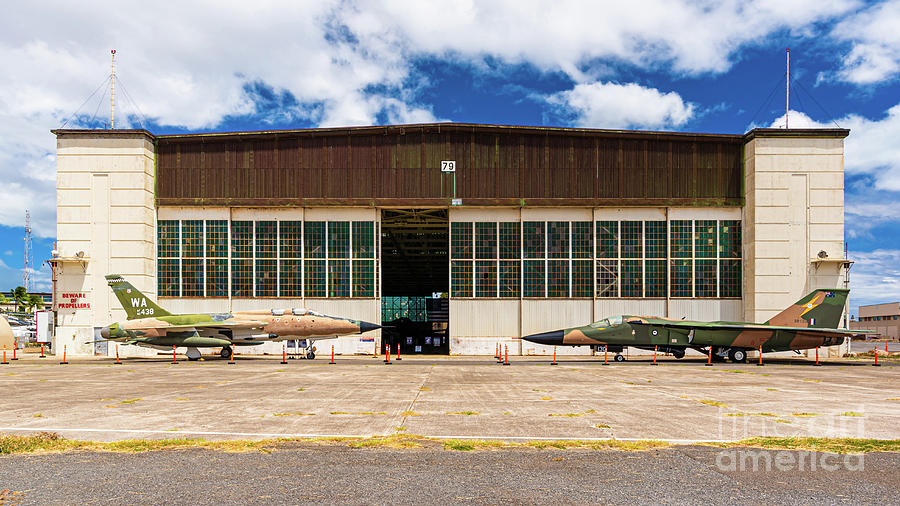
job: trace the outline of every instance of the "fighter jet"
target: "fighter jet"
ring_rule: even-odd
[[[268,341],[295,340],[306,340],[307,359],[315,358],[313,341],[339,336],[366,332],[382,328],[377,324],[326,315],[304,308],[260,310],[228,313],[172,314],[156,304],[119,275],[107,275],[106,280],[127,313],[127,321],[110,325],[101,329],[100,334],[103,339],[120,343],[164,350],[171,350],[172,346],[187,347],[187,356],[191,361],[201,358],[200,347],[222,347],[220,355],[224,358],[230,358],[233,346],[253,346]]]
[[[748,351],[761,349],[765,352],[799,350],[841,344],[846,336],[858,335],[860,331],[836,328],[840,320],[849,290],[845,289],[820,289],[814,291],[763,324],[719,321],[707,322],[680,320],[659,317],[626,315],[611,317],[584,326],[529,335],[521,339],[545,345],[579,346],[588,345],[614,352],[616,361],[624,361],[621,351],[627,346],[673,354],[677,358],[684,358],[686,348],[693,348],[706,354],[711,352],[714,359],[724,360],[726,356],[733,362],[745,362]]]

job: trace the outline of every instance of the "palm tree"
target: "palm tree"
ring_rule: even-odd
[[[34,309],[43,309],[44,303],[42,297],[38,295],[34,294],[30,294],[27,299],[26,308],[30,311]]]
[[[12,298],[15,302],[18,311],[25,311],[26,303],[28,296],[26,289],[22,286],[19,286],[11,291]]]

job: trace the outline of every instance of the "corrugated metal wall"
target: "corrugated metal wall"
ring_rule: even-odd
[[[441,160],[456,160],[456,196],[466,205],[568,205],[585,206],[612,205],[742,205],[742,136],[483,126],[479,125],[437,124],[399,127],[375,127],[206,135],[162,136],[157,139],[157,205],[218,205],[259,206],[286,205],[447,206],[453,191],[453,176],[440,173]]]

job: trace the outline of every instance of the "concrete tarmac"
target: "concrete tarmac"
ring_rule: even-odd
[[[604,366],[601,358],[562,358],[552,367],[548,357],[511,357],[509,366],[500,366],[490,357],[435,357],[407,356],[389,366],[372,357],[339,357],[335,366],[326,358],[281,362],[281,357],[238,357],[235,366],[217,358],[171,365],[171,358],[129,359],[116,366],[107,359],[70,359],[70,365],[58,365],[58,359],[29,357],[1,367],[0,432],[24,434],[49,430],[71,439],[107,441],[137,438],[197,437],[207,439],[259,439],[277,437],[364,436],[404,433],[443,438],[524,439],[658,439],[680,442],[735,440],[758,436],[801,436],[900,439],[900,394],[896,387],[900,373],[897,361],[873,368],[870,361],[831,359],[818,368],[805,361],[771,361],[765,365],[719,363],[707,368],[702,360],[661,358],[658,366],[649,365],[649,358]]]

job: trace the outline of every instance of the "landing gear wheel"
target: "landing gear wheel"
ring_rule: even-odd
[[[232,349],[229,347],[223,347],[221,351],[220,352],[220,356],[225,359],[229,359],[231,357],[232,353]]]
[[[729,352],[729,358],[732,362],[737,363],[741,363],[745,362],[747,357],[745,351],[740,349],[730,349]]]
[[[316,354],[312,351],[308,351],[306,355],[306,358],[310,360],[315,359]]]
[[[614,358],[615,361],[618,362],[623,362],[625,361],[625,357],[624,356],[620,354],[616,354]]]

